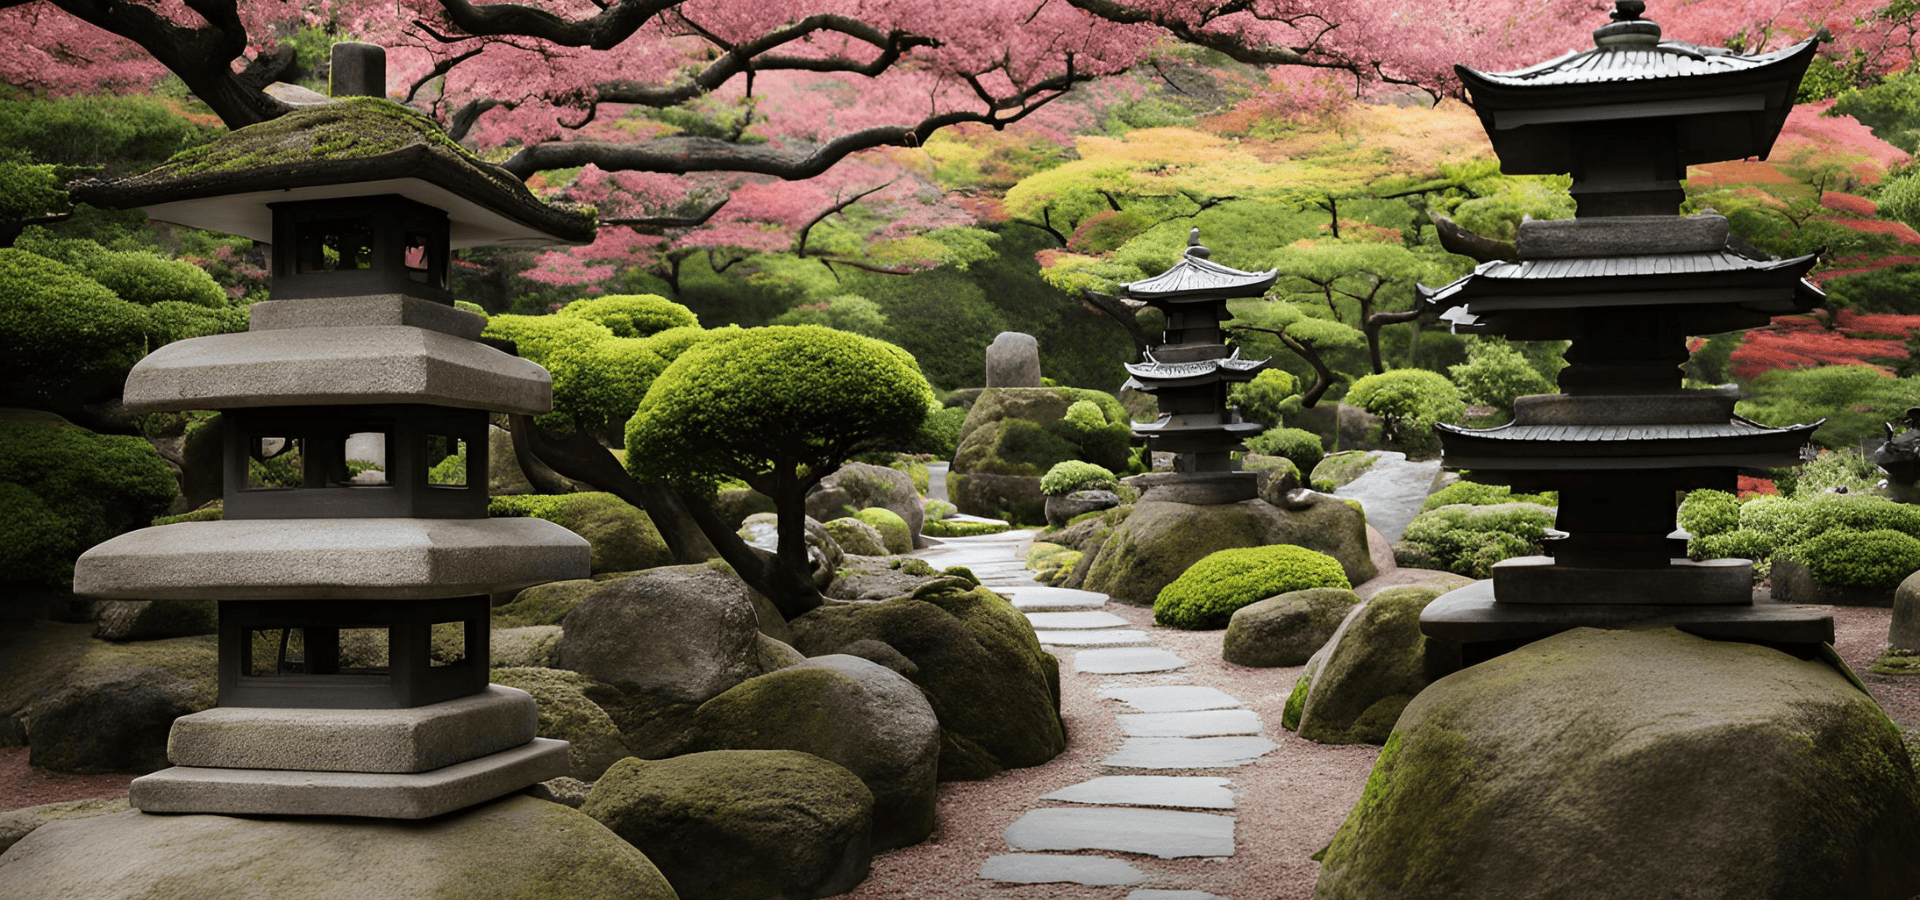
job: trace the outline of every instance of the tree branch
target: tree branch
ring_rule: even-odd
[[[1333,372],[1311,342],[1299,339],[1289,334],[1283,329],[1274,329],[1245,325],[1232,325],[1225,328],[1228,333],[1255,332],[1270,334],[1276,337],[1290,350],[1307,362],[1315,372],[1315,380],[1302,395],[1302,407],[1314,408],[1318,401],[1340,376]]]
[[[848,199],[833,204],[804,225],[799,231],[793,246],[795,256],[804,258],[807,254],[806,245],[811,229],[827,218],[843,211],[868,196],[889,186],[894,182],[890,181],[857,193]]]

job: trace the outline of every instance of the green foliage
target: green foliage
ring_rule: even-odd
[[[1437,423],[1459,423],[1465,416],[1465,406],[1458,388],[1441,373],[1418,369],[1397,369],[1358,379],[1348,392],[1346,401],[1383,418],[1385,431],[1382,438],[1406,447],[1410,453],[1438,449],[1433,427]]]
[[[457,453],[450,454],[431,466],[428,471],[428,483],[435,485],[464,485],[467,481],[467,448],[463,443]]]
[[[912,551],[913,547],[912,533],[906,521],[890,510],[878,507],[870,507],[856,512],[852,518],[874,527],[880,533],[886,552],[894,554],[904,554]]]
[[[1409,523],[1396,550],[1396,558],[1404,566],[1441,569],[1475,578],[1489,578],[1493,564],[1508,558],[1541,554],[1545,532],[1555,521],[1552,509],[1524,502],[1486,506],[1462,505],[1441,506],[1421,513]]]
[[[1348,450],[1328,454],[1310,470],[1306,470],[1313,489],[1324,492],[1330,492],[1345,484],[1349,483],[1372,468],[1380,456],[1363,450]]]
[[[705,341],[685,351],[658,376],[626,427],[627,467],[637,478],[662,480],[706,493],[725,477],[740,478],[781,504],[788,501],[774,485],[796,477],[801,468],[824,475],[854,453],[907,443],[924,420],[935,398],[911,355],[891,344],[818,326],[772,326],[746,331],[735,338]]]
[[[1891,590],[1907,577],[1920,569],[1920,539],[1897,530],[1878,529],[1864,532],[1833,531],[1815,535],[1792,551],[1793,557],[1804,564],[1816,582],[1829,585],[1858,587],[1873,590]]]
[[[843,294],[818,302],[801,305],[776,317],[768,324],[779,325],[818,325],[884,340],[889,334],[887,316],[877,303],[857,295]]]
[[[1186,629],[1225,628],[1235,610],[1268,597],[1310,588],[1351,586],[1337,559],[1296,545],[1272,545],[1260,547],[1220,550],[1202,558],[1161,591],[1154,601],[1154,619],[1157,624]]]
[[[1762,496],[1740,505],[1738,529],[1697,539],[1689,546],[1689,555],[1698,558],[1731,557],[1765,560],[1784,554],[1811,564],[1812,554],[1801,549],[1816,537],[1831,534],[1855,534],[1889,529],[1920,538],[1920,507],[1897,503],[1884,497],[1855,494],[1820,494],[1804,497]]]
[[[1872,493],[1886,476],[1858,446],[1834,451],[1823,450],[1814,458],[1801,465],[1796,473],[1791,485],[1791,495],[1800,499],[1843,488],[1850,493]]]
[[[56,238],[42,228],[28,229],[15,244],[17,248],[65,263],[115,293],[120,299],[148,307],[164,301],[179,301],[213,309],[226,308],[229,304],[225,291],[205,271],[190,263],[167,258],[148,250],[110,250],[94,241],[82,238]]]
[[[5,152],[0,150],[0,222],[22,222],[69,211],[71,207],[63,185],[81,172],[74,167],[38,164],[7,158]]]
[[[1251,381],[1230,385],[1228,397],[1229,403],[1240,408],[1243,420],[1259,422],[1275,429],[1283,424],[1286,416],[1297,414],[1301,408],[1300,387],[1297,379],[1284,369],[1270,368],[1261,371]],[[1311,466],[1303,466],[1303,471],[1310,470]]]
[[[1113,472],[1097,464],[1075,460],[1068,460],[1054,464],[1042,477],[1040,486],[1043,494],[1050,496],[1064,496],[1081,490],[1094,490],[1117,491],[1119,484]]]
[[[932,455],[938,459],[951,460],[957,449],[961,430],[969,411],[963,407],[954,406],[937,409],[928,415],[916,435],[912,443],[914,450]]]
[[[12,405],[39,405],[55,402],[82,403],[117,395],[130,368],[147,352],[146,333],[150,326],[148,310],[120,300],[111,292],[67,265],[18,249],[0,249],[0,345],[8,349],[0,363],[0,382]]]
[[[621,428],[638,407],[656,377],[667,368],[667,363],[651,350],[646,339],[631,337],[614,337],[594,342],[561,347],[548,354],[543,363],[553,378],[553,411],[569,416],[577,426],[597,434],[605,434],[611,442],[617,442],[621,435]]]
[[[535,316],[506,314],[491,316],[483,333],[484,337],[512,341],[520,357],[545,366],[548,356],[559,349],[581,347],[610,339],[615,335],[606,326],[582,317],[550,315]]]
[[[745,332],[737,326],[728,326],[716,329],[704,330],[696,326],[682,326],[661,331],[645,338],[647,349],[669,364],[691,347],[704,341],[729,339]]]
[[[1497,240],[1514,240],[1519,222],[1528,217],[1547,220],[1573,218],[1575,210],[1569,191],[1571,180],[1568,176],[1490,176],[1471,180],[1471,189],[1480,195],[1459,202],[1448,212],[1455,222],[1470,231]]]
[[[1502,338],[1481,338],[1466,344],[1468,362],[1449,367],[1449,372],[1465,397],[1472,402],[1492,407],[1504,413],[1511,413],[1515,399],[1521,396],[1556,392],[1555,386],[1532,365],[1524,355]]]
[[[926,523],[947,519],[957,513],[957,507],[947,501],[935,499],[928,499],[923,501],[923,510]]]
[[[1558,501],[1556,492],[1548,492],[1540,494],[1514,494],[1509,486],[1485,484],[1462,480],[1433,493],[1424,502],[1419,512],[1424,512],[1444,506],[1457,505],[1486,506],[1517,502],[1549,506],[1556,506]]]
[[[85,166],[105,165],[110,175],[146,170],[186,148],[209,142],[222,132],[218,127],[195,123],[183,116],[168,102],[146,94],[0,99],[0,147],[22,148],[35,162]]]
[[[1920,74],[1911,70],[1884,79],[1880,84],[1841,93],[1830,114],[1851,116],[1872,131],[1876,137],[1910,153],[1920,150]]]
[[[1688,492],[1678,510],[1677,521],[1680,528],[1696,538],[1724,534],[1737,529],[1739,525],[1740,505],[1735,495],[1722,491],[1701,489]]]
[[[1083,433],[1091,433],[1103,429],[1109,424],[1099,405],[1089,400],[1077,400],[1068,407],[1063,420],[1070,429]]]
[[[1834,449],[1858,446],[1862,440],[1882,436],[1886,422],[1898,419],[1910,407],[1920,404],[1920,377],[1894,378],[1871,366],[1851,365],[1792,370],[1774,370],[1763,374],[1752,384],[1752,395],[1738,403],[1737,413],[1767,425],[1778,426],[1813,422],[1825,416],[1827,422],[1812,435],[1816,443]]]
[[[1859,312],[1910,314],[1920,313],[1920,265],[1908,263],[1889,266],[1837,277],[1824,281],[1821,286],[1829,293],[1829,307],[1852,309]],[[1885,180],[1882,185],[1897,184],[1910,186],[1911,205],[1897,215],[1884,204],[1880,207],[1883,214],[1904,220],[1920,221],[1920,177]],[[1731,333],[1711,340],[1729,340],[1728,354],[1739,343],[1740,333]]]
[[[464,300],[456,300],[454,306],[459,309],[478,315],[485,321],[490,315],[486,312],[485,308],[476,303]]]
[[[249,325],[248,308],[243,306],[214,309],[195,304],[177,301],[163,301],[152,305],[148,314],[150,346],[155,348],[173,342],[195,337],[247,331]]]
[[[583,319],[603,325],[617,337],[644,338],[672,328],[696,327],[700,324],[697,316],[685,306],[652,294],[636,295],[613,295],[577,300],[557,311],[558,316]]]
[[[928,520],[923,525],[922,533],[931,537],[945,538],[966,537],[1000,533],[1009,530],[1012,526],[1005,522],[950,519]]]
[[[71,584],[73,561],[86,549],[126,531],[142,527],[166,511],[178,489],[172,472],[145,438],[94,434],[49,414],[15,411],[0,414],[0,500],[8,511],[0,523],[0,582],[58,588]]]
[[[1705,387],[1721,385],[1732,381],[1730,356],[1741,344],[1744,337],[1744,332],[1729,332],[1709,337],[1701,348],[1693,352],[1683,367],[1684,375],[1695,384]],[[1829,288],[1835,282],[1827,282]]]
[[[1302,472],[1311,472],[1324,457],[1321,439],[1313,433],[1302,429],[1290,428],[1272,428],[1245,442],[1250,452],[1287,458]]]
[[[1884,218],[1891,218],[1913,226],[1920,222],[1920,172],[1910,169],[1900,175],[1882,180],[1874,197],[1878,206],[1877,212]]]

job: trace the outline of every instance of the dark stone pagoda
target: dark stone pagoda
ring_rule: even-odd
[[[1158,276],[1121,285],[1122,296],[1151,305],[1166,316],[1162,342],[1145,351],[1143,362],[1125,365],[1136,387],[1155,396],[1162,414],[1154,422],[1133,424],[1133,434],[1145,440],[1150,452],[1174,453],[1176,470],[1130,478],[1149,499],[1208,505],[1241,502],[1257,496],[1257,473],[1240,471],[1232,453],[1246,450],[1243,441],[1266,430],[1262,423],[1241,421],[1237,411],[1228,405],[1228,385],[1252,380],[1268,361],[1243,360],[1224,341],[1220,324],[1232,317],[1226,306],[1228,300],[1260,297],[1275,283],[1277,271],[1248,272],[1213,263],[1195,228],[1190,232],[1188,248],[1179,262]]]
[[[1687,337],[1749,328],[1820,305],[1825,296],[1804,278],[1816,257],[1777,260],[1736,249],[1723,216],[1678,216],[1687,165],[1768,155],[1818,39],[1757,56],[1664,40],[1638,0],[1619,0],[1611,23],[1594,32],[1596,47],[1507,74],[1457,68],[1507,174],[1572,174],[1576,219],[1521,223],[1514,260],[1487,262],[1451,285],[1421,291],[1421,303],[1458,332],[1571,342],[1556,394],[1520,398],[1511,424],[1485,430],[1439,425],[1446,466],[1471,470],[1476,480],[1560,493],[1556,531],[1546,556],[1507,560],[1495,566],[1492,579],[1439,597],[1421,616],[1433,674],[1450,671],[1568,628],[1655,622],[1711,637],[1753,641],[1805,652],[1833,639],[1832,618],[1813,609],[1753,605],[1751,560],[1685,560],[1686,537],[1675,530],[1675,492],[1706,488],[1732,492],[1742,470],[1795,465],[1816,423],[1773,429],[1735,415],[1732,391],[1681,389]]]

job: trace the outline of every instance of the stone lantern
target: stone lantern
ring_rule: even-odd
[[[130,412],[219,410],[224,430],[223,520],[179,523],[132,532],[92,548],[75,565],[75,592],[108,598],[219,600],[218,707],[177,719],[169,739],[170,768],[133,781],[130,802],[142,811],[423,818],[458,809],[567,773],[567,744],[535,737],[536,709],[528,694],[488,683],[489,594],[590,574],[586,541],[543,519],[487,517],[488,413],[540,414],[551,406],[551,380],[542,368],[479,342],[482,318],[453,307],[446,278],[452,249],[473,245],[580,243],[592,238],[591,216],[537,202],[516,179],[464,152],[424,116],[384,99],[384,67],[365,45],[336,46],[336,73],[361,71],[369,83],[336,94],[374,94],[306,106],[269,122],[240,129],[141,176],[75,185],[74,199],[103,207],[142,207],[155,219],[247,236],[273,245],[272,299],[252,306],[249,331],[166,344],[133,367],[123,396]],[[384,446],[384,464],[370,471],[347,458],[349,440]],[[261,477],[269,466],[290,473],[279,479]]]
[[[1182,260],[1158,276],[1121,285],[1122,296],[1151,305],[1165,314],[1163,341],[1145,352],[1145,361],[1125,366],[1138,390],[1154,395],[1163,414],[1156,421],[1132,425],[1135,436],[1144,438],[1150,451],[1174,453],[1175,472],[1136,476],[1130,480],[1149,499],[1208,505],[1243,502],[1257,496],[1257,473],[1240,471],[1231,453],[1246,450],[1242,441],[1266,430],[1262,423],[1241,421],[1236,410],[1228,406],[1228,385],[1249,381],[1266,366],[1267,360],[1244,360],[1224,342],[1220,323],[1231,318],[1227,300],[1260,297],[1276,282],[1276,270],[1248,272],[1214,263],[1194,228]]]
[[[1558,538],[1547,542],[1549,556],[1507,560],[1494,566],[1492,580],[1443,595],[1421,617],[1434,668],[1444,672],[1572,627],[1664,623],[1707,637],[1757,641],[1809,654],[1833,638],[1832,619],[1814,609],[1753,605],[1750,560],[1687,560],[1685,535],[1675,531],[1675,492],[1703,488],[1733,491],[1740,471],[1793,465],[1818,422],[1773,429],[1735,415],[1731,391],[1681,389],[1687,337],[1761,326],[1777,315],[1805,312],[1824,300],[1804,277],[1816,258],[1767,259],[1731,238],[1726,219],[1711,212],[1679,216],[1687,165],[1768,155],[1801,79],[1815,51],[1815,39],[1757,56],[1663,40],[1640,0],[1620,0],[1611,23],[1594,31],[1596,47],[1511,73],[1457,68],[1508,174],[1571,173],[1578,212],[1574,220],[1522,222],[1514,261],[1489,261],[1449,286],[1421,290],[1421,304],[1459,332],[1571,342],[1558,394],[1519,398],[1513,423],[1485,430],[1439,425],[1445,465],[1473,470],[1475,479],[1559,493]]]

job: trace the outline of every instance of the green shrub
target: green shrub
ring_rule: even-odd
[[[1556,506],[1558,501],[1556,492],[1548,492],[1540,494],[1514,494],[1509,486],[1484,484],[1462,480],[1448,486],[1432,494],[1424,501],[1420,511],[1424,512],[1444,506],[1455,505],[1487,506],[1515,502],[1531,503],[1544,506]]]
[[[1250,452],[1289,459],[1302,472],[1312,471],[1325,456],[1319,436],[1305,430],[1292,428],[1273,428],[1245,442]]]
[[[1841,530],[1828,531],[1814,536],[1791,551],[1792,557],[1804,564],[1816,582],[1829,585],[1856,587],[1873,590],[1891,590],[1907,577],[1920,569],[1920,539],[1897,530],[1880,529],[1860,532]]]
[[[1816,495],[1844,487],[1848,493],[1872,493],[1886,476],[1856,445],[1835,451],[1821,450],[1815,458],[1802,464],[1795,473],[1792,485],[1792,495],[1797,498]]]
[[[464,300],[456,300],[454,306],[459,309],[478,315],[484,320],[490,317],[486,311],[485,308],[476,303]]]
[[[1772,544],[1760,533],[1751,529],[1736,529],[1732,531],[1693,537],[1688,544],[1689,557],[1696,560],[1727,558],[1732,559],[1767,560],[1772,554]]]
[[[1754,532],[1766,550],[1763,556],[1788,553],[1819,534],[1841,530],[1861,532],[1889,529],[1920,537],[1920,507],[1899,503],[1879,496],[1823,494],[1804,499],[1776,497],[1759,497],[1742,505],[1740,511],[1740,529]]]
[[[1195,563],[1159,593],[1154,602],[1155,623],[1185,629],[1225,628],[1234,611],[1257,601],[1291,591],[1323,587],[1351,587],[1338,561],[1327,555],[1290,544],[1217,551]]]
[[[96,434],[50,414],[13,410],[0,413],[0,502],[7,511],[0,526],[0,582],[58,588],[71,584],[73,561],[88,548],[130,530],[143,527],[165,512],[178,491],[173,473],[145,438]]]
[[[744,331],[736,326],[710,330],[700,328],[696,326],[683,326],[664,330],[646,337],[647,348],[670,364],[689,348],[711,339],[736,336]]]
[[[616,337],[643,338],[674,328],[699,326],[698,317],[685,306],[652,294],[636,295],[613,295],[577,300],[561,308],[555,315],[595,322],[609,329]]]
[[[1482,338],[1466,344],[1468,363],[1450,366],[1448,372],[1468,400],[1510,413],[1517,398],[1525,395],[1554,393],[1554,385],[1531,364],[1525,356],[1501,338]]]
[[[1814,433],[1814,441],[1826,447],[1840,449],[1858,446],[1862,440],[1882,436],[1885,422],[1897,420],[1907,408],[1920,404],[1920,377],[1893,378],[1877,367],[1865,365],[1830,365],[1804,369],[1767,371],[1752,383],[1748,397],[1737,404],[1736,411],[1741,415],[1771,426],[1809,423],[1824,417],[1828,421]]]
[[[870,337],[885,339],[889,334],[886,315],[876,303],[859,295],[848,294],[833,297],[825,301],[806,304],[787,311],[772,319],[768,324],[781,325],[819,325]]]
[[[917,451],[929,454],[938,459],[951,460],[957,450],[961,429],[969,412],[963,407],[942,407],[929,414],[914,438],[913,445]]]
[[[0,248],[0,348],[0,385],[12,405],[39,404],[57,400],[75,403],[89,402],[118,394],[131,367],[147,352],[146,333],[150,326],[148,310],[126,302],[69,266],[19,249]]]
[[[148,310],[149,332],[149,346],[154,348],[181,340],[209,335],[242,332],[249,328],[248,308],[243,306],[215,309],[196,304],[169,300],[153,304]]]
[[[1114,491],[1118,489],[1118,478],[1109,470],[1096,464],[1074,460],[1068,460],[1054,464],[1041,479],[1041,492],[1048,496],[1064,496],[1081,490],[1099,490]]]
[[[1007,523],[994,521],[979,521],[952,519],[927,521],[923,524],[922,533],[930,537],[947,538],[957,538],[1002,533],[1013,527]]]
[[[1739,527],[1740,504],[1735,495],[1722,491],[1702,489],[1689,492],[1679,508],[1677,518],[1679,527],[1696,538],[1732,532]]]
[[[149,307],[162,302],[183,302],[210,309],[223,309],[230,305],[224,290],[207,272],[188,262],[166,258],[149,251],[103,251],[75,266],[81,272],[114,292],[123,300]]]
[[[1464,505],[1443,506],[1420,513],[1409,523],[1394,553],[1402,566],[1439,569],[1475,578],[1489,578],[1494,563],[1514,557],[1540,555],[1546,530],[1553,525],[1555,513],[1546,507],[1528,503],[1510,503],[1486,506]]]
[[[911,552],[913,548],[912,533],[907,523],[897,514],[888,509],[877,507],[870,507],[859,511],[852,516],[856,520],[870,525],[879,531],[885,548],[889,553],[900,554]]]
[[[649,348],[644,338],[614,337],[587,343],[554,347],[541,362],[553,377],[553,411],[569,416],[578,427],[606,435],[608,442],[620,447],[622,427],[644,398],[653,381],[668,364]]]
[[[1398,369],[1363,377],[1354,382],[1347,395],[1346,401],[1384,419],[1384,440],[1406,446],[1410,452],[1437,449],[1437,440],[1433,434],[1433,425],[1440,423],[1459,423],[1465,415],[1465,406],[1459,389],[1443,375],[1433,371],[1417,369]]]
[[[483,333],[484,337],[512,341],[520,357],[545,366],[548,355],[559,349],[581,347],[613,338],[613,331],[598,323],[578,316],[539,315],[497,315],[490,318]]]
[[[1263,423],[1273,428],[1281,427],[1287,415],[1297,414],[1302,407],[1297,380],[1285,370],[1270,368],[1261,371],[1249,382],[1233,384],[1229,389],[1229,403],[1240,408],[1243,420]]]
[[[1076,431],[1089,432],[1105,427],[1108,422],[1098,405],[1088,400],[1077,400],[1069,406],[1063,418],[1068,425]]]
[[[925,521],[929,523],[949,518],[957,512],[957,508],[950,502],[936,499],[925,499],[923,503]]]

